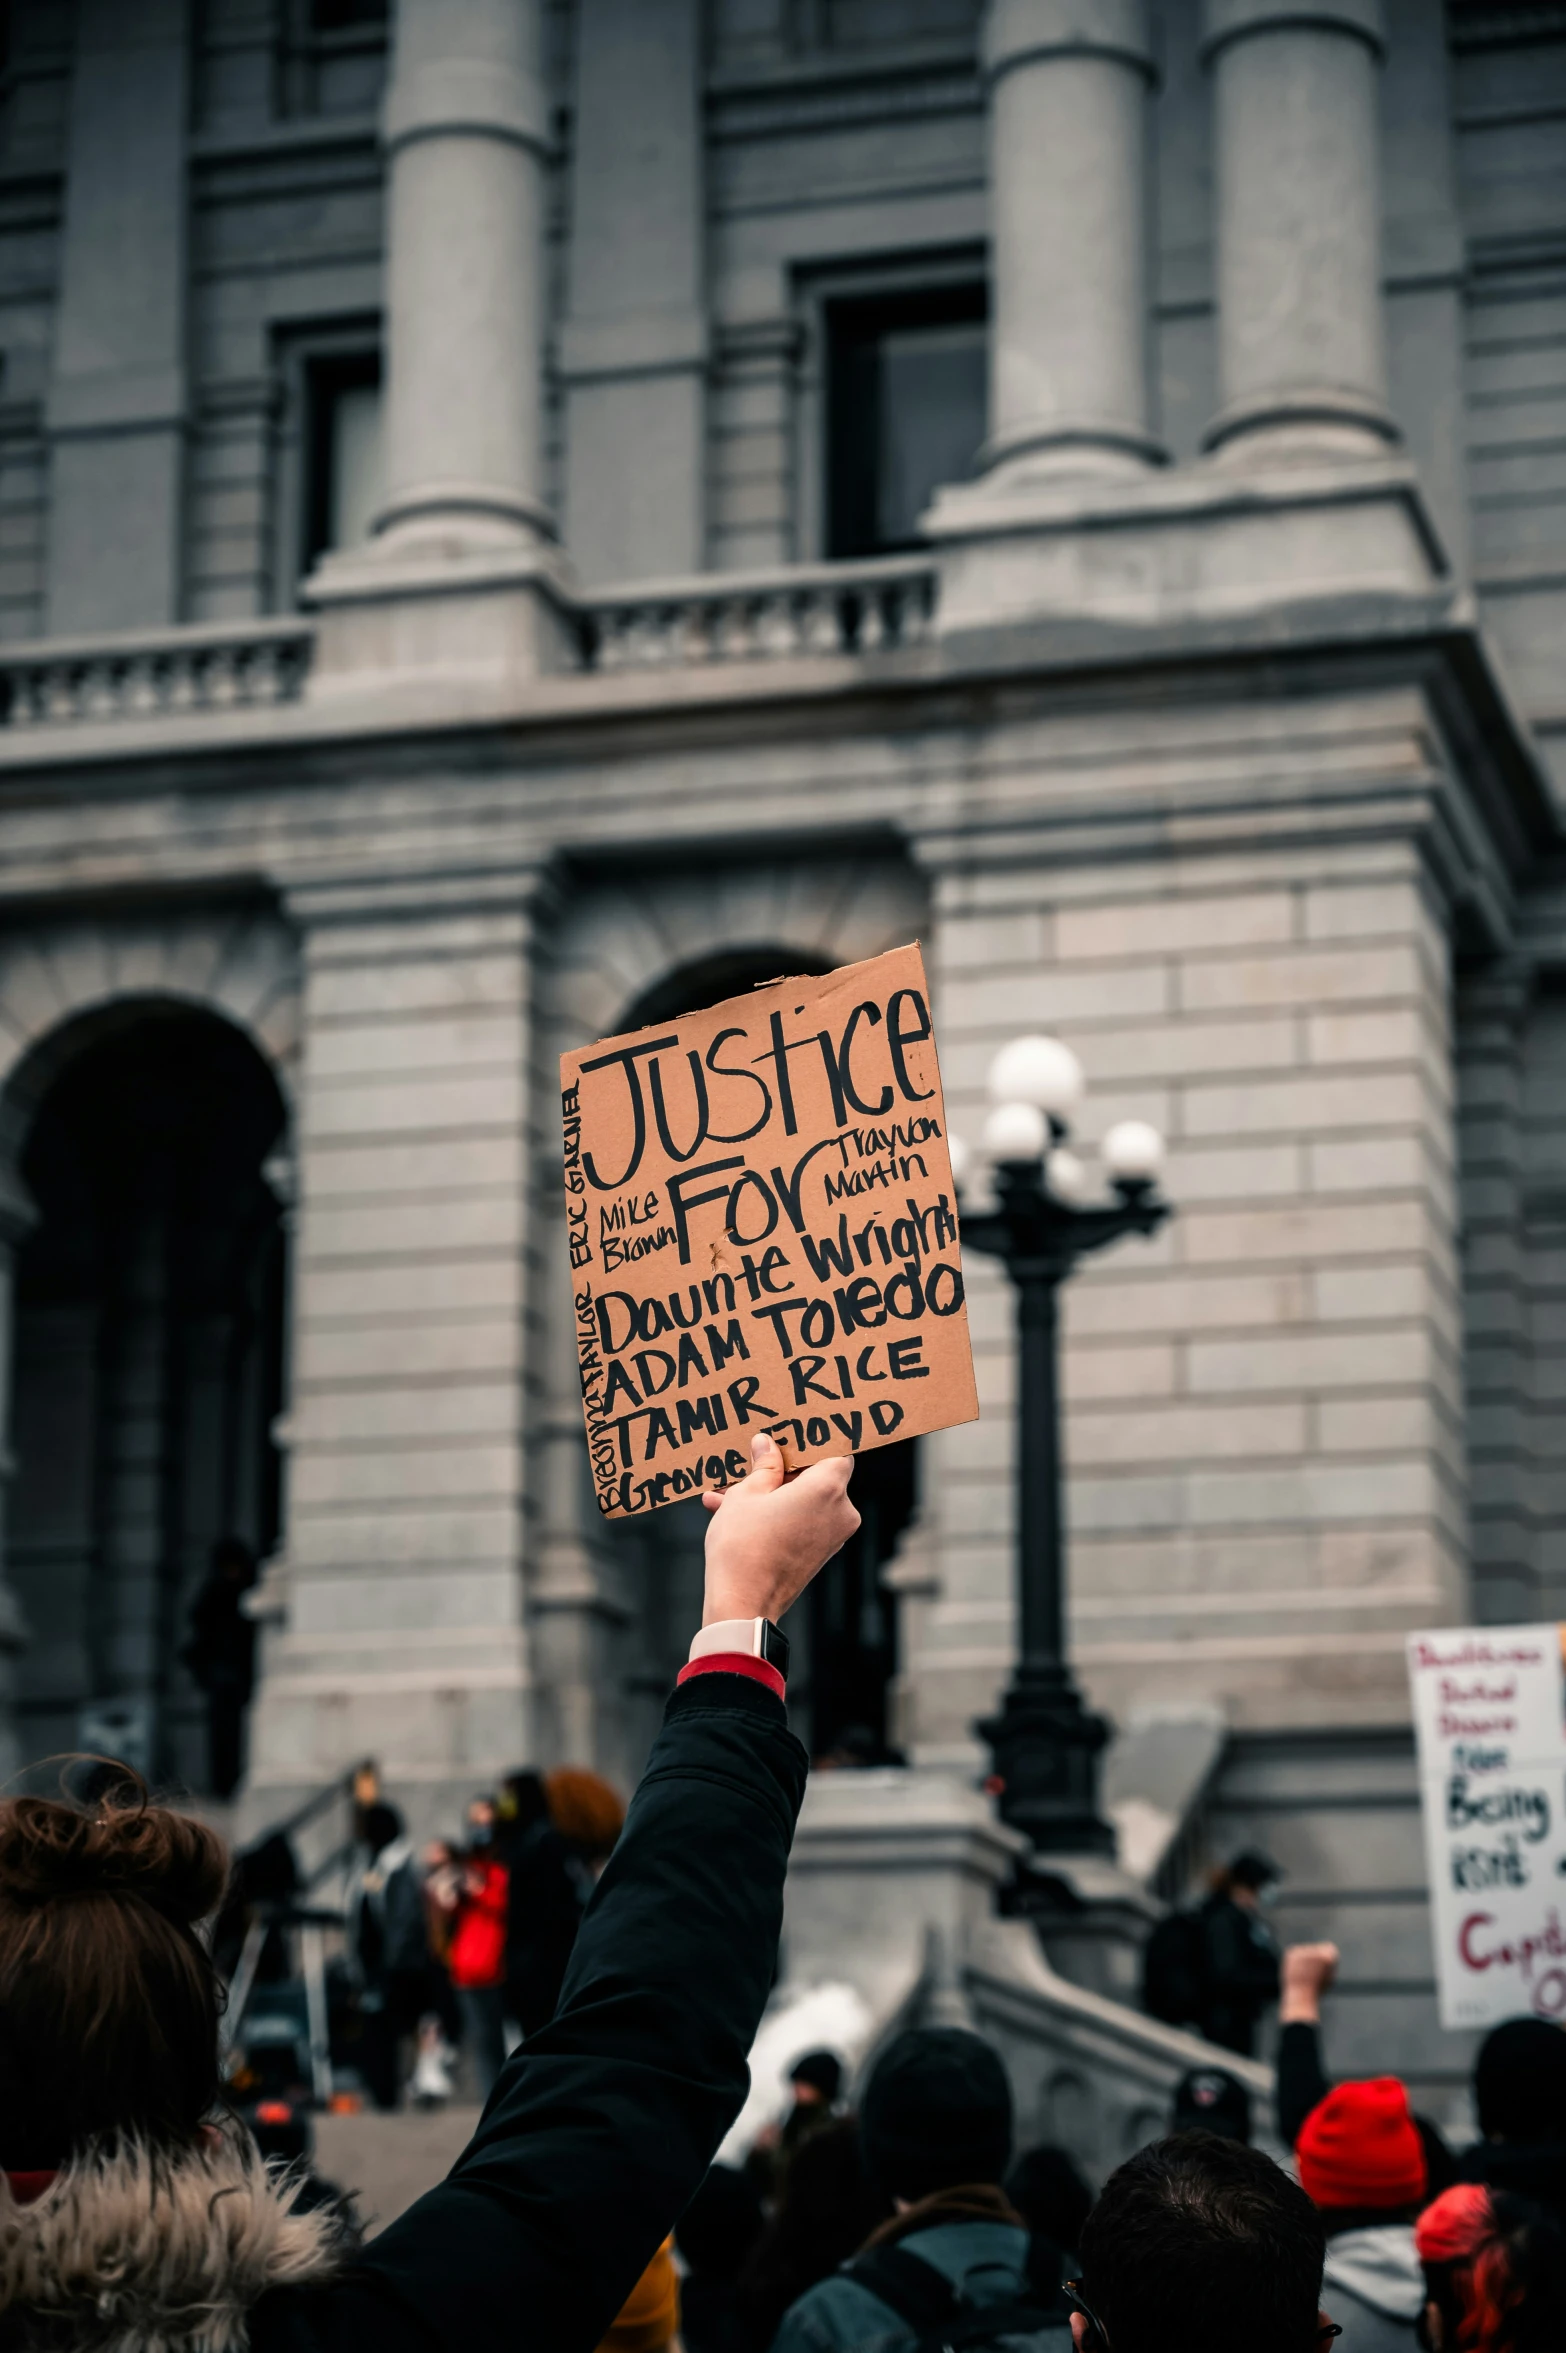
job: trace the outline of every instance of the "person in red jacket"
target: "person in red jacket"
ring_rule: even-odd
[[[469,1808],[470,1850],[463,1867],[456,1916],[448,1958],[449,1974],[462,2010],[465,2034],[481,2101],[486,2101],[505,2062],[504,1997],[509,1872],[493,1853],[495,1810],[490,1799],[477,1799]]]

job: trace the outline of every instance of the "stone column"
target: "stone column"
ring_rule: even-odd
[[[696,0],[581,0],[578,16],[569,311],[561,336],[561,372],[567,392],[565,522],[570,552],[583,577],[596,582],[695,572],[705,564],[705,406],[707,322],[705,311],[701,14]]]
[[[8,1780],[23,1762],[16,1726],[16,1658],[27,1642],[27,1628],[20,1602],[5,1573],[10,1490],[16,1469],[12,1446],[12,1393],[16,1344],[14,1268],[17,1251],[37,1221],[37,1211],[14,1168],[0,1166],[0,1776]]]
[[[288,903],[301,934],[305,974],[302,1080],[297,1112],[298,1226],[291,1280],[286,1553],[272,1563],[255,1611],[267,1627],[242,1819],[248,1834],[359,1758],[371,1754],[420,1832],[456,1818],[467,1796],[531,1754],[532,1680],[523,1610],[525,1343],[533,1315],[528,1231],[535,868],[498,863],[488,876],[363,876],[298,884]]]
[[[1528,1243],[1523,1196],[1525,1051],[1539,975],[1525,958],[1515,956],[1462,980],[1455,994],[1458,1171],[1463,1238],[1463,1380],[1469,1479],[1470,1615],[1481,1623],[1512,1624],[1535,1619],[1556,1607],[1554,1594],[1541,1590],[1539,1532],[1529,1512],[1528,1418],[1531,1367]]]
[[[992,0],[984,41],[989,90],[993,243],[993,293],[990,470],[1001,477],[1136,471],[1161,456],[1150,431],[1146,269],[1146,99],[1153,72],[1142,0]]]
[[[1381,272],[1378,79],[1384,51],[1380,0],[1317,0],[1306,10],[1295,0],[1206,0],[1204,55],[1213,79],[1220,405],[1206,442],[1252,461],[1276,454],[1375,454],[1399,437],[1387,410]]]
[[[186,415],[188,0],[80,0],[71,86],[57,319],[46,418],[51,457],[46,626],[61,635],[157,626],[181,619],[182,482]]]
[[[394,63],[382,122],[387,168],[385,503],[376,530],[395,541],[432,538],[461,547],[507,546],[551,533],[540,490],[548,108],[540,74],[541,0],[397,0]]]

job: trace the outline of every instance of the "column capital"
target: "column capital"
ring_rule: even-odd
[[[1126,65],[1154,83],[1158,72],[1149,37],[1145,0],[990,0],[983,40],[983,69],[991,84],[1009,71],[1030,64],[1080,58],[1105,59]]]
[[[1274,32],[1297,31],[1340,34],[1361,39],[1379,59],[1385,55],[1386,41],[1381,0],[1317,0],[1315,5],[1303,0],[1205,0],[1202,57],[1208,64],[1221,49],[1241,39]]]
[[[290,918],[305,930],[388,922],[447,924],[462,918],[489,922],[511,918],[522,941],[533,923],[553,911],[559,886],[553,855],[503,860],[479,873],[468,870],[456,872],[433,865],[396,871],[341,871],[315,876],[299,875],[287,884],[283,899]]]

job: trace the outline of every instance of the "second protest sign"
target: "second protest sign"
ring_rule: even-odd
[[[788,1467],[937,1430],[978,1416],[946,1125],[922,955],[913,944],[820,978],[783,980],[703,1011],[563,1055],[561,1065],[567,1217],[577,1347],[594,1492],[606,1517],[635,1516],[745,1475],[752,1436],[764,1429],[781,1445]]]

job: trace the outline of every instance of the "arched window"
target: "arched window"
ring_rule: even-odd
[[[280,1481],[272,1428],[281,1400],[284,1274],[281,1208],[265,1169],[284,1127],[284,1104],[268,1065],[236,1027],[209,1013],[154,1001],[116,1010],[75,1053],[58,1036],[44,1048],[56,1066],[33,1110],[19,1166],[39,1219],[17,1256],[13,1431],[17,1464],[7,1562],[31,1635],[19,1665],[18,1726],[24,1753],[35,1758],[82,1745],[110,1747],[155,1774],[226,1795],[238,1770],[249,1639],[241,1612],[202,1627],[193,1611],[215,1561],[264,1558],[278,1539]]]

